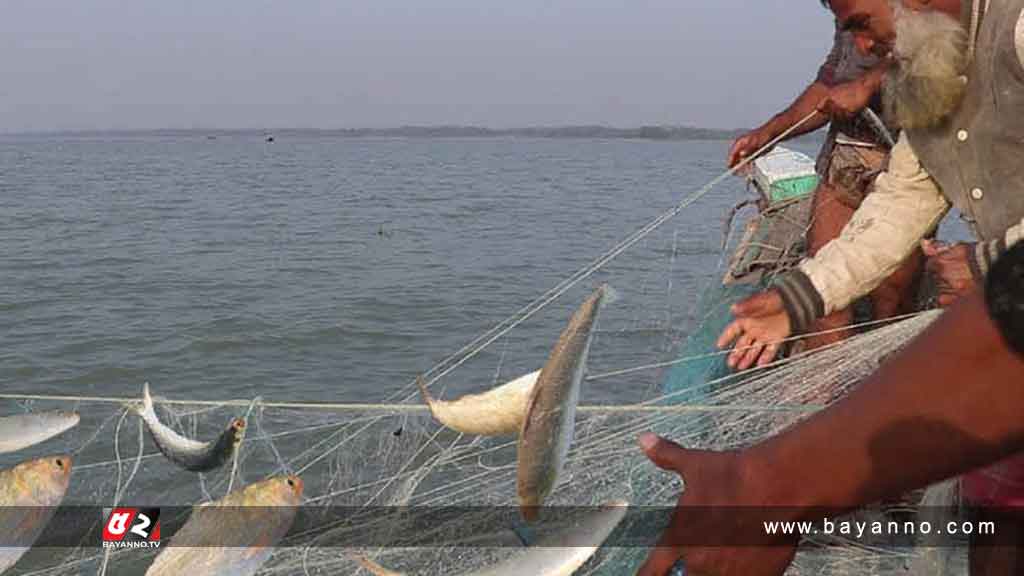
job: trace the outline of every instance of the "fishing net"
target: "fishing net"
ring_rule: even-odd
[[[76,466],[64,505],[188,506],[221,498],[229,491],[276,474],[296,473],[305,481],[303,513],[314,519],[290,534],[259,573],[287,575],[368,574],[351,556],[353,547],[391,569],[415,575],[468,574],[520,553],[525,530],[514,522],[475,521],[457,510],[513,510],[516,505],[516,438],[466,436],[443,427],[433,420],[411,382],[394,386],[386,402],[372,404],[292,404],[254,392],[249,398],[205,402],[156,398],[160,419],[188,437],[207,440],[220,433],[232,417],[247,417],[247,434],[233,462],[207,475],[181,471],[157,452],[138,419],[113,399],[0,394],[0,410],[7,414],[23,410],[73,409],[83,417],[76,431],[2,460],[4,465],[36,455],[73,452]],[[601,281],[610,281],[623,295],[600,318],[583,391],[600,386],[604,396],[623,402],[579,407],[572,448],[560,483],[545,504],[552,507],[587,507],[622,498],[637,507],[672,507],[683,487],[679,478],[654,467],[636,446],[637,435],[650,430],[692,448],[721,449],[745,446],[778,432],[838,400],[935,319],[935,311],[907,316],[896,322],[879,323],[852,339],[813,353],[799,353],[758,371],[709,378],[708,361],[721,365],[722,355],[708,349],[707,333],[698,355],[682,342],[686,329],[723,315],[723,303],[703,304],[691,294],[720,282],[724,257],[679,259],[687,253],[670,229],[649,238],[651,232],[688,205],[689,200],[645,229],[425,373],[436,396],[446,398],[477,391],[539,368],[570,312]],[[801,547],[790,574],[903,574],[921,552],[906,541],[853,542],[837,538]],[[135,549],[105,553],[93,541],[61,548],[32,550],[12,571],[23,575],[142,574],[155,552]],[[642,547],[605,546],[577,573],[611,576],[633,575],[648,551]],[[396,534],[390,513],[434,509],[414,534]],[[516,340],[516,327],[535,321],[549,322],[551,339],[542,343]],[[620,530],[657,536],[660,526],[648,516],[629,516]],[[612,258],[640,241],[651,260],[610,263]],[[677,273],[682,269],[711,271],[680,295]],[[694,366],[703,375],[679,386],[680,372]],[[430,546],[412,546],[412,537],[428,538]]]
[[[185,506],[221,497],[229,490],[281,472],[295,472],[305,481],[305,506],[345,510],[366,520],[337,527],[312,523],[313,531],[291,535],[293,545],[280,548],[262,571],[268,574],[359,574],[361,569],[340,545],[361,543],[381,564],[413,574],[468,573],[516,552],[515,546],[441,545],[438,538],[426,547],[400,547],[401,535],[384,534],[389,525],[379,518],[397,507],[514,507],[516,502],[516,439],[468,437],[439,426],[409,392],[409,403],[372,407],[289,407],[255,401],[219,404],[160,404],[161,418],[191,437],[212,438],[234,416],[248,416],[249,430],[235,463],[203,476],[176,469],[142,437],[137,419],[115,404],[35,401],[32,409],[78,408],[83,417],[80,436],[64,437],[39,452],[74,451],[77,463],[65,504],[87,505],[115,500],[135,506]],[[654,468],[634,445],[638,434],[651,430],[691,447],[718,449],[747,445],[790,425],[842,396],[935,318],[936,313],[926,313],[869,332],[830,349],[794,357],[758,374],[728,377],[705,383],[699,404],[674,403],[673,395],[660,395],[641,405],[582,407],[563,481],[548,501],[551,506],[580,507],[622,498],[637,506],[671,506],[682,487],[677,477]],[[915,552],[898,546],[843,546],[833,543],[827,547],[806,549],[792,566],[793,574],[865,574],[904,569]],[[94,574],[104,561],[95,543],[84,543],[77,549],[31,553],[18,567],[26,574]],[[581,573],[590,574],[633,574],[645,552],[642,548],[604,548]],[[106,574],[138,574],[149,552],[128,550],[110,554]],[[465,517],[436,515],[431,523],[436,534],[467,534]],[[514,542],[515,526],[492,526],[492,537]],[[629,386],[634,375],[617,376],[622,386]],[[115,439],[114,447],[98,438]]]

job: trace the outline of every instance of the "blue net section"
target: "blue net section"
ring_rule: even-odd
[[[673,404],[700,403],[707,400],[708,392],[706,384],[728,376],[732,372],[726,364],[726,355],[717,354],[716,340],[733,318],[730,308],[733,303],[761,291],[764,287],[760,284],[741,284],[725,285],[719,284],[708,289],[702,297],[698,310],[702,311],[701,320],[686,340],[677,356],[686,360],[673,366],[667,374],[662,390],[666,397],[664,402]]]

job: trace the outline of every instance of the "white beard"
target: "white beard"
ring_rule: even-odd
[[[893,51],[894,63],[887,74],[883,89],[883,96],[886,113],[903,128],[926,128],[936,125],[958,108],[966,91],[964,72],[967,66],[967,33],[957,20],[945,14],[932,10],[922,12],[905,9],[901,0],[890,0],[894,10],[896,39]]]

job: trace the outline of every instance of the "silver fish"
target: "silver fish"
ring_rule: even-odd
[[[35,541],[49,522],[63,498],[68,487],[73,460],[65,454],[27,461],[12,468],[0,471],[0,541],[0,573],[16,563]]]
[[[592,330],[602,306],[616,298],[614,290],[607,285],[602,285],[575,312],[553,349],[532,391],[517,446],[517,490],[521,513],[526,521],[531,522],[538,517],[539,507],[556,486],[573,439],[576,409],[579,401],[580,391],[593,334]]]
[[[522,553],[492,567],[471,573],[465,576],[570,576],[592,557],[625,516],[629,504],[624,501],[612,501],[593,511],[589,511],[571,527],[542,540]],[[403,574],[389,570],[366,557],[357,555],[355,559],[366,569],[376,576],[406,576]]]
[[[172,537],[167,548],[160,553],[146,572],[146,576],[251,576],[271,557],[274,546],[286,535],[294,520],[303,490],[302,480],[296,476],[278,476],[251,485],[231,493],[220,500],[195,507],[189,519]]]
[[[921,533],[915,543],[915,552],[906,573],[912,576],[943,576],[964,573],[963,567],[957,565],[958,549],[953,546],[942,546],[940,542],[944,537],[940,535]],[[959,480],[955,478],[931,486],[927,488],[919,504],[920,509],[925,511],[952,510],[959,506]]]
[[[0,418],[0,453],[14,452],[40,443],[58,435],[77,425],[80,420],[78,413],[56,410],[13,415]]]
[[[225,430],[215,439],[204,443],[184,437],[159,421],[155,411],[148,383],[143,388],[143,400],[141,405],[136,404],[130,407],[145,423],[154,442],[167,459],[183,469],[195,472],[204,472],[218,468],[230,459],[243,440],[246,424],[243,418],[234,418]]]
[[[536,371],[525,375],[484,393],[466,395],[454,401],[445,401],[436,399],[430,394],[422,377],[417,378],[417,384],[434,417],[445,426],[461,433],[488,436],[517,434],[521,429],[529,399],[540,372]]]

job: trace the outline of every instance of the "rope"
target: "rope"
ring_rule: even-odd
[[[730,349],[684,357],[669,361],[655,363],[586,376],[585,381],[598,380],[648,370],[669,367],[694,361],[731,354],[734,349],[747,350],[758,346],[758,345]],[[867,321],[836,328],[813,332],[804,333],[797,336],[793,336],[771,343],[774,344],[782,344],[796,341],[811,336],[823,335],[876,325],[892,323],[919,316],[928,311],[909,313],[884,319]]]
[[[153,401],[158,404],[188,406],[208,406],[212,407],[229,406],[247,407],[247,417],[255,404],[265,408],[298,409],[330,411],[370,411],[412,413],[429,411],[429,406],[391,403],[329,403],[307,402],[267,402],[260,399],[195,400],[180,400],[157,398]],[[651,406],[640,404],[600,405],[579,406],[578,410],[585,412],[671,412],[680,411],[751,409],[750,407],[731,407],[694,405],[678,406]],[[124,397],[57,395],[18,393],[0,393],[0,399],[111,404],[123,404],[137,401],[137,398]],[[705,354],[690,356],[670,361],[650,364],[586,376],[587,381],[604,379],[642,371],[667,367],[698,360],[731,354],[732,350],[723,350]],[[819,335],[859,328],[892,323],[917,317],[935,311],[925,311],[906,314],[879,320],[873,320],[842,327],[789,337],[776,343],[790,342],[813,335]],[[759,406],[758,411],[768,408]]]
[[[663,224],[700,199],[726,178],[739,172],[762,154],[786,138],[816,115],[818,111],[813,111],[798,122],[794,124],[755,152],[724,172],[629,236],[610,250],[509,317],[478,337],[422,375],[428,379],[426,385],[431,385],[472,358],[496,340],[500,338],[544,308],[578,283],[590,276],[658,228]],[[465,352],[465,357],[458,357]]]
[[[341,412],[354,411],[411,413],[422,412],[429,412],[429,407],[425,405],[375,403],[329,403],[267,402],[260,405],[267,408],[304,409]],[[747,410],[772,410],[777,407],[761,406],[729,406],[699,405],[655,406],[640,404],[622,404],[618,405],[592,405],[580,406],[576,409],[581,412],[604,413],[650,412],[738,411]],[[109,397],[84,397],[10,394],[2,394],[0,399],[25,399],[63,401],[76,400],[88,403],[120,403],[133,399]],[[163,400],[156,402],[169,405],[243,406],[247,406],[252,400],[237,399],[220,401]],[[778,407],[785,410],[797,410],[805,407],[816,409],[823,406],[802,405],[791,407]]]

